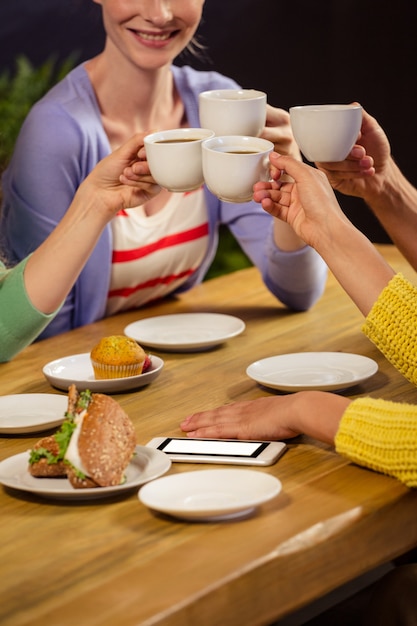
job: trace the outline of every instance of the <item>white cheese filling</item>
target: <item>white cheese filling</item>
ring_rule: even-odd
[[[72,435],[67,449],[64,458],[75,467],[75,469],[81,472],[87,477],[87,471],[83,465],[79,452],[78,448],[78,444],[79,436],[81,431],[84,418],[88,410],[84,410],[76,416],[74,420],[76,425]]]

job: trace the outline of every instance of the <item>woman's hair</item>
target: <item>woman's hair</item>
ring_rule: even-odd
[[[199,34],[195,34],[191,40],[178,56],[179,60],[188,55],[189,55],[201,62],[211,61],[207,52],[208,48],[199,38]]]
[[[185,49],[186,51],[197,58],[201,58],[200,57],[205,55],[207,48],[203,43],[199,41],[198,35],[194,35],[193,37]]]

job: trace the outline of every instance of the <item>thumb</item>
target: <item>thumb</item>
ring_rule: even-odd
[[[282,174],[286,173],[292,177],[295,180],[299,179],[302,175],[307,173],[312,167],[290,156],[286,155],[281,155],[273,151],[270,156],[270,160],[272,165],[279,170],[281,170]]]
[[[144,146],[144,137],[148,133],[144,132],[134,134],[127,142],[126,142],[116,149],[112,154],[117,157],[122,161],[129,162],[137,158],[138,153],[140,149]]]

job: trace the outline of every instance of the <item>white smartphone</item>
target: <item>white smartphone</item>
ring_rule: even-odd
[[[283,454],[286,448],[286,444],[282,442],[209,439],[166,437],[157,437],[148,442],[146,446],[158,449],[167,454],[172,461],[181,462],[233,464],[254,465],[272,465]]]

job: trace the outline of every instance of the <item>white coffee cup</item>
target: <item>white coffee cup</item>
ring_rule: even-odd
[[[172,192],[180,192],[191,191],[200,187],[204,182],[202,167],[202,141],[214,136],[214,131],[202,128],[181,128],[179,129],[163,130],[145,136],[144,141],[147,159],[152,176],[159,185]]]
[[[289,111],[292,130],[296,143],[307,160],[313,162],[336,162],[343,161],[348,155],[357,140],[361,126],[362,118],[362,107],[358,105],[346,105],[328,104],[326,105],[308,105],[291,107]]]
[[[241,136],[217,136],[202,142],[203,173],[206,184],[210,191],[222,200],[233,203],[247,202],[253,199],[253,185],[259,181],[268,181],[270,177],[270,170],[269,155],[274,148],[273,143],[257,137]]]
[[[201,125],[214,131],[217,136],[234,135],[259,136],[264,128],[266,120],[266,106],[267,98],[264,92],[252,89],[223,89],[206,91],[199,94],[199,112]]]

